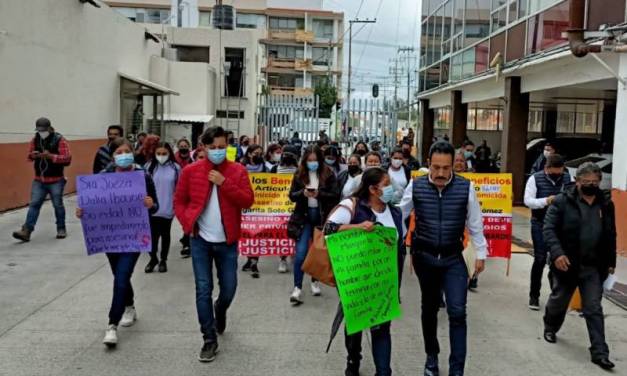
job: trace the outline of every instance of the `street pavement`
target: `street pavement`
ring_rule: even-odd
[[[20,227],[27,213],[23,209],[0,215],[0,376],[39,375],[131,375],[135,376],[186,375],[343,375],[345,352],[341,335],[336,339],[329,354],[324,353],[337,304],[337,295],[333,289],[323,288],[323,297],[313,298],[306,289],[305,304],[294,309],[287,300],[292,287],[292,274],[277,274],[277,258],[261,259],[261,279],[255,280],[240,271],[238,293],[229,314],[227,332],[220,339],[220,353],[214,363],[200,364],[196,358],[202,343],[195,310],[191,260],[178,258],[180,227],[175,225],[168,273],[147,275],[142,272],[148,257],[142,255],[133,279],[139,320],[134,327],[119,329],[119,345],[115,351],[107,351],[101,342],[107,322],[112,286],[111,273],[104,255],[86,256],[79,222],[74,218],[75,198],[66,199],[69,238],[55,241],[54,220],[50,204],[46,203],[31,242],[20,245],[11,238],[11,232]],[[557,344],[551,346],[542,340],[541,313],[527,310],[528,276],[532,258],[525,254],[517,254],[512,257],[510,276],[505,276],[506,261],[489,259],[487,271],[480,278],[478,291],[469,295],[469,329],[467,375],[551,375],[586,376],[606,373],[589,362],[588,339],[584,321],[575,314],[569,314]],[[419,290],[416,278],[406,264],[402,290],[403,318],[393,323],[393,370],[396,375],[420,375],[425,358],[419,321]],[[607,335],[612,358],[617,364],[616,374],[627,374],[627,313],[604,299]],[[447,370],[448,342],[446,315],[441,311],[439,327],[442,351],[440,362],[444,376]],[[361,375],[374,375],[368,337],[364,337],[364,356]],[[545,282],[542,303],[548,294]]]

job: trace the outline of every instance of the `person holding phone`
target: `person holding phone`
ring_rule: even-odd
[[[118,341],[117,331],[118,325],[126,327],[132,326],[137,319],[137,315],[134,304],[134,292],[131,282],[131,278],[140,253],[106,253],[114,277],[113,290],[113,296],[109,314],[109,322],[103,342],[107,347],[112,348],[116,346]],[[114,161],[101,173],[119,173],[144,170],[138,165],[134,164],[134,150],[131,142],[123,138],[117,138],[110,144]],[[145,172],[145,180],[147,193],[143,203],[151,216],[159,210],[156,188],[150,175]],[[76,218],[81,218],[83,214],[82,208],[76,208]]]
[[[294,289],[290,297],[290,301],[294,306],[302,304],[301,298],[303,277],[302,266],[307,255],[310,243],[312,239],[314,227],[319,226],[325,222],[326,218],[339,201],[339,193],[336,186],[336,178],[334,173],[324,162],[322,150],[316,146],[310,146],[305,150],[298,170],[295,174],[290,191],[289,197],[292,202],[296,203],[294,212],[287,227],[295,230],[288,230],[288,234],[296,240],[296,252],[294,264]],[[319,296],[321,292],[318,282],[312,279],[311,288],[312,295]]]

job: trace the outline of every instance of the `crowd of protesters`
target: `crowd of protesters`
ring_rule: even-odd
[[[293,287],[288,300],[295,307],[303,304],[304,263],[317,227],[329,234],[354,229],[372,231],[378,224],[397,230],[398,271],[400,283],[408,248],[422,294],[421,319],[426,358],[424,375],[439,375],[438,310],[444,306],[448,315],[450,344],[449,375],[464,375],[467,348],[467,296],[469,288],[477,288],[477,276],[484,270],[487,251],[480,205],[472,182],[459,173],[495,171],[495,158],[485,139],[478,148],[468,138],[456,150],[446,137],[434,139],[424,162],[417,161],[413,130],[389,150],[377,142],[357,142],[350,153],[322,131],[317,142],[306,145],[295,132],[292,138],[263,147],[244,134],[237,138],[220,127],[210,127],[199,137],[193,150],[191,141],[181,138],[174,146],[153,134],[138,133],[133,144],[125,137],[123,127],[114,124],[107,129],[107,143],[98,148],[93,163],[93,173],[113,174],[140,170],[145,177],[146,193],[143,203],[150,217],[152,247],[145,273],[166,273],[174,217],[183,228],[181,257],[191,257],[196,290],[196,308],[203,340],[199,361],[212,362],[218,354],[218,338],[227,328],[227,313],[237,292],[238,245],[241,229],[241,213],[252,206],[255,198],[248,175],[254,173],[288,174],[293,176],[289,196],[295,207],[287,225],[288,236],[294,240]],[[543,268],[550,256],[552,293],[546,306],[544,339],[553,344],[564,320],[568,300],[577,286],[582,290],[583,312],[590,332],[592,361],[605,369],[613,368],[605,338],[600,295],[604,278],[615,270],[616,256],[614,209],[610,199],[599,189],[600,169],[590,162],[578,168],[575,185],[564,168],[564,160],[549,143],[535,164],[525,192],[525,203],[533,210],[532,229],[534,251],[529,308],[538,310]],[[23,228],[12,235],[18,240],[29,242],[45,198],[50,195],[55,209],[58,240],[67,237],[63,202],[64,168],[72,162],[68,142],[52,126],[47,118],[36,120],[36,134],[31,142],[28,157],[35,169],[28,214]],[[113,276],[113,296],[103,343],[112,348],[118,343],[117,326],[131,326],[138,319],[131,280],[140,253],[106,253]],[[376,375],[391,375],[392,341],[389,322],[370,328]],[[347,362],[345,376],[359,375],[362,333],[346,335]],[[259,257],[248,257],[241,269],[260,279]],[[462,254],[469,243],[476,251],[476,263],[467,266]],[[317,298],[322,292],[319,281],[310,279],[310,294]],[[278,273],[289,272],[288,257],[279,257]],[[220,289],[214,302],[214,272]],[[76,216],[81,218],[84,210],[77,208]]]

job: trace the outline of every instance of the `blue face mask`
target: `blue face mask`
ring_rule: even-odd
[[[469,151],[465,151],[464,154],[465,158],[468,159],[472,157],[473,156],[473,152]]]
[[[387,204],[388,203],[393,200],[394,194],[394,189],[392,185],[391,185],[384,187],[382,190],[383,194],[379,197],[382,202]]]
[[[319,167],[319,163],[316,161],[310,162],[312,161],[308,161],[307,164],[308,170],[312,172],[313,172],[317,171]]]
[[[334,159],[325,158],[325,163],[330,166],[333,166],[335,164],[336,160]]]
[[[134,157],[132,153],[121,153],[123,154],[118,154],[114,156],[115,165],[121,168],[127,168],[131,166],[134,162]]]
[[[208,150],[207,151],[208,158],[214,165],[218,165],[222,163],[223,163],[226,158],[227,149],[210,149]]]

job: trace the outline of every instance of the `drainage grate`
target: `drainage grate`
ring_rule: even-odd
[[[610,292],[605,292],[605,297],[609,300],[623,309],[627,310],[627,285],[619,283],[616,283],[613,290]]]

